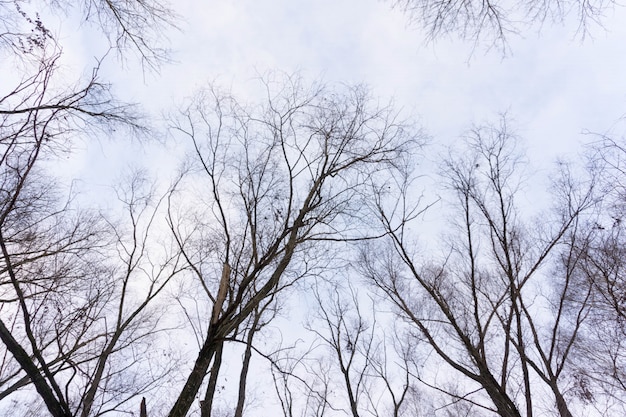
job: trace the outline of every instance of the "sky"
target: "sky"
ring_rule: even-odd
[[[621,133],[619,119],[626,114],[626,24],[626,9],[608,11],[603,27],[594,26],[584,40],[576,34],[577,24],[573,16],[563,24],[535,26],[519,35],[510,35],[507,53],[451,37],[428,43],[423,29],[411,23],[405,14],[391,7],[389,3],[375,0],[309,1],[265,0],[215,0],[204,2],[178,1],[174,7],[180,16],[179,29],[169,33],[172,62],[163,66],[159,72],[142,72],[136,62],[130,60],[121,65],[115,57],[105,60],[102,76],[111,81],[122,99],[141,103],[157,119],[193,94],[194,90],[211,81],[232,89],[241,97],[253,99],[255,78],[269,71],[300,72],[309,80],[322,79],[329,83],[367,84],[373,95],[385,101],[391,98],[407,117],[424,127],[434,147],[448,146],[474,124],[497,120],[499,114],[506,112],[515,130],[523,139],[531,159],[546,163],[561,155],[576,158],[581,144],[594,138],[582,132]],[[96,58],[106,52],[107,47],[84,27],[62,20],[59,25],[68,66],[81,70],[94,64]],[[81,176],[93,171],[94,164],[132,164],[138,151],[129,151],[130,144],[123,140],[104,144],[86,152],[78,169]],[[149,158],[167,158],[170,152],[149,151],[143,145],[139,151]],[[82,36],[68,35],[80,28]]]

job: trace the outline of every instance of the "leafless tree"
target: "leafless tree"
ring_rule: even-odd
[[[373,334],[375,327],[366,322],[366,318],[361,311],[363,304],[358,298],[358,293],[349,285],[348,301],[343,298],[338,284],[334,284],[326,291],[320,288],[320,283],[313,290],[318,307],[319,321],[313,321],[306,327],[319,337],[332,353],[332,359],[339,371],[342,383],[338,385],[345,394],[348,406],[348,414],[354,417],[359,417],[368,404],[364,398],[370,390],[371,382],[368,377],[370,370],[370,363],[375,341]]]
[[[542,212],[541,217],[524,216],[517,198],[522,188],[520,169],[525,163],[515,148],[516,138],[508,130],[505,118],[500,125],[476,128],[469,135],[467,148],[459,155],[451,155],[443,166],[443,176],[456,199],[451,202],[455,209],[454,234],[447,236],[448,245],[441,260],[421,259],[416,253],[411,220],[419,210],[408,204],[408,195],[391,207],[380,198],[376,206],[381,220],[389,235],[390,247],[365,247],[361,259],[364,274],[396,305],[399,316],[415,327],[445,365],[469,381],[461,391],[447,391],[455,401],[462,400],[503,416],[532,416],[535,409],[534,402],[541,391],[536,381],[543,381],[552,393],[556,407],[561,416],[571,416],[564,395],[564,373],[570,363],[569,354],[589,309],[589,288],[584,288],[575,267],[581,258],[575,248],[586,239],[585,217],[594,211],[593,182],[576,181],[566,169],[561,170],[561,178],[553,191],[555,210],[553,216]],[[564,305],[575,296],[579,298],[573,315],[566,315]],[[445,385],[437,381],[429,383],[435,388],[445,390]],[[406,177],[399,182],[401,190],[408,190]],[[546,320],[545,310],[557,305]],[[482,393],[491,401],[485,402]]]
[[[384,175],[387,167],[408,151],[408,144],[416,139],[414,132],[396,121],[393,109],[375,107],[363,88],[357,86],[338,93],[319,85],[307,87],[295,77],[278,77],[283,79],[266,82],[266,102],[260,106],[247,106],[215,89],[202,90],[172,121],[174,138],[191,142],[193,158],[177,189],[186,198],[184,210],[174,201],[180,197],[174,192],[171,198],[170,227],[199,284],[208,305],[202,331],[202,343],[192,370],[169,416],[186,416],[220,345],[267,300],[302,278],[326,266],[331,242],[365,237],[358,227],[365,213],[360,202],[368,196],[367,179],[374,175]]]
[[[317,320],[312,320],[307,326],[331,352],[329,362],[339,371],[333,391],[340,393],[335,395],[347,404],[346,413],[355,417],[368,415],[375,416],[403,416],[409,402],[419,402],[417,382],[412,376],[415,363],[414,358],[404,354],[407,350],[398,355],[395,348],[406,349],[399,343],[393,344],[400,340],[396,332],[384,332],[384,328],[395,328],[391,323],[379,323],[374,300],[362,294],[349,281],[350,277],[346,277],[338,282],[348,282],[344,286],[337,282],[326,283],[320,282],[314,287],[313,292],[318,305]],[[341,410],[341,402],[333,400],[333,408]],[[414,411],[426,409],[413,403]]]
[[[575,248],[583,259],[577,266],[577,272],[586,285],[590,288],[590,308],[587,319],[581,333],[584,343],[576,344],[573,349],[578,365],[572,379],[573,390],[582,403],[598,406],[605,414],[622,413],[626,404],[626,376],[624,369],[626,358],[623,353],[623,341],[626,334],[624,308],[625,293],[624,268],[624,227],[622,220],[624,212],[624,174],[623,159],[625,152],[622,139],[616,139],[606,136],[602,136],[590,145],[588,155],[588,167],[599,179],[598,190],[603,199],[597,216],[593,221],[590,234],[586,245],[579,245]],[[583,366],[592,362],[594,366]]]
[[[155,207],[151,207],[153,197],[142,192],[141,177],[134,177],[120,198],[128,213],[129,225],[107,222],[97,213],[81,212],[70,202],[59,204],[57,190],[32,170],[26,176],[14,204],[5,208],[0,237],[2,252],[2,316],[0,320],[0,335],[10,355],[3,358],[0,376],[2,383],[1,398],[12,399],[33,384],[51,415],[93,416],[128,407],[126,403],[136,395],[152,391],[174,366],[174,359],[151,363],[165,349],[150,350],[150,341],[155,339],[159,315],[154,302],[169,280],[180,271],[179,252],[162,247],[161,255],[152,238]]]
[[[168,41],[165,37],[166,30],[176,28],[175,23],[178,18],[176,14],[166,2],[158,0],[135,1],[129,0],[86,0],[80,5],[86,22],[93,22],[104,31],[113,46],[118,49],[123,57],[125,53],[133,52],[139,55],[143,64],[154,69],[158,69],[159,64],[168,59],[168,50],[162,46]],[[77,7],[77,5],[67,2],[64,7]]]
[[[294,355],[295,347],[281,349],[273,355],[271,371],[277,397],[284,417],[307,416],[324,417],[331,408],[329,401],[331,395],[330,364],[314,354],[318,345],[312,344],[304,352]]]
[[[217,393],[223,354],[225,346],[238,347],[235,345],[243,345],[242,361],[237,390],[236,402],[233,417],[243,417],[248,395],[248,376],[250,372],[253,357],[256,353],[263,361],[273,364],[272,354],[263,352],[256,348],[255,343],[257,336],[268,323],[272,321],[278,312],[275,297],[270,297],[257,307],[246,322],[235,331],[231,337],[225,339],[217,351],[210,368],[208,381],[200,409],[201,415],[209,417],[214,414],[214,400]]]
[[[40,18],[24,10],[25,1],[0,2],[0,54],[14,57],[2,61],[15,69],[15,85],[7,82],[0,85],[0,272],[0,338],[7,349],[0,367],[0,398],[9,401],[33,388],[49,413],[56,416],[98,415],[130,406],[126,403],[137,394],[152,389],[166,371],[158,365],[147,373],[146,360],[155,353],[144,350],[149,339],[155,336],[156,321],[151,320],[155,298],[178,270],[177,250],[155,249],[153,218],[159,209],[151,192],[143,187],[141,177],[133,177],[119,197],[129,222],[112,222],[96,211],[81,209],[72,192],[64,190],[45,169],[61,157],[69,157],[75,138],[119,131],[132,135],[144,131],[135,108],[115,100],[108,85],[100,80],[98,65],[88,76],[69,84],[59,72],[60,46]]]
[[[558,1],[532,1],[518,2],[493,0],[485,1],[408,0],[391,0],[393,6],[403,11],[415,22],[425,29],[429,40],[436,40],[451,34],[472,41],[477,45],[484,42],[490,47],[494,47],[506,51],[509,37],[534,26],[539,27],[548,24],[565,22],[573,14],[577,20],[578,26],[577,32],[583,37],[588,34],[594,24],[600,27],[607,11],[620,6],[614,1],[595,1],[591,2],[578,0],[566,2]]]
[[[137,54],[143,65],[153,69],[158,69],[161,63],[168,60],[168,50],[163,46],[167,41],[166,34],[168,29],[175,28],[178,18],[175,12],[164,2],[156,0],[141,1],[121,0],[87,0],[79,2],[59,1],[46,1],[33,2],[22,0],[2,0],[0,4],[0,48],[6,48],[15,53],[22,55],[29,55],[35,53],[51,40],[56,42],[57,36],[48,27],[39,13],[51,9],[57,13],[71,15],[76,8],[81,13],[83,21],[97,27],[109,41],[110,45],[118,51],[121,59],[127,58],[129,54]]]

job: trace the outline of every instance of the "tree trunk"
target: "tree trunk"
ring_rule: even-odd
[[[248,333],[246,341],[246,347],[243,360],[242,369],[240,375],[238,397],[238,399],[235,412],[234,417],[243,417],[243,408],[245,404],[247,377],[252,354],[252,344],[255,332],[262,313],[257,311],[252,325]]]
[[[503,392],[501,388],[489,373],[483,380],[479,381],[493,402],[497,410],[499,416],[504,417],[522,417],[516,405],[505,392]]]
[[[213,365],[211,368],[208,385],[206,390],[204,399],[201,404],[201,417],[210,417],[212,412],[212,408],[213,400],[215,395],[219,373],[220,368],[222,363],[223,342],[217,346],[214,357]]]
[[[104,374],[107,363],[121,334],[121,330],[118,328],[106,348],[99,357],[94,375],[91,384],[84,397],[83,404],[83,409],[81,413],[81,417],[87,417],[90,415],[98,389],[100,388],[100,383]]]
[[[0,319],[0,338],[15,359],[34,384],[35,388],[43,400],[51,415],[55,417],[72,417],[70,411],[57,399],[52,390],[28,354],[13,337],[4,323]]]
[[[143,397],[140,406],[140,417],[147,417],[147,412],[146,401],[145,397]]]
[[[553,392],[555,396],[557,408],[559,413],[560,417],[573,417],[572,413],[570,412],[566,401],[560,391],[554,387],[553,388]]]
[[[185,417],[187,414],[201,386],[210,364],[219,345],[215,337],[218,325],[210,325],[208,334],[195,362],[194,366],[180,394],[168,415],[170,417]]]

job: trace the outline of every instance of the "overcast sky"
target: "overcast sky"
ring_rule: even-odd
[[[322,78],[329,82],[366,83],[374,95],[392,99],[426,129],[434,146],[450,143],[472,124],[496,119],[499,113],[507,111],[514,127],[525,140],[531,158],[551,160],[559,154],[575,155],[581,142],[592,140],[582,131],[622,133],[617,124],[626,111],[626,9],[607,13],[605,28],[592,26],[591,35],[583,41],[576,34],[577,23],[573,17],[563,25],[536,26],[518,36],[510,36],[508,54],[455,39],[445,39],[427,45],[423,30],[409,23],[408,17],[379,0],[302,0],[297,2],[285,0],[215,0],[202,2],[177,1],[173,7],[181,15],[180,30],[170,32],[173,63],[165,65],[159,74],[143,74],[131,60],[123,69],[115,59],[108,59],[103,71],[123,98],[141,103],[156,115],[191,95],[196,88],[213,79],[243,95],[248,94],[257,76],[269,70],[300,71],[309,79]],[[78,27],[69,22],[60,22],[59,28],[66,55],[81,71],[105,51],[105,46],[94,42],[95,36],[74,36]],[[137,157],[127,144],[121,147],[104,145],[83,158],[82,171],[94,172],[94,164],[109,167]],[[170,154],[161,153],[160,159]]]

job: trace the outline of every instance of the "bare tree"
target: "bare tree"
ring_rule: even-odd
[[[382,223],[389,234],[390,247],[365,247],[361,259],[364,274],[396,305],[399,316],[416,328],[443,363],[467,379],[466,387],[447,392],[455,400],[462,400],[503,416],[532,416],[535,409],[534,402],[540,391],[536,382],[543,381],[553,394],[556,407],[561,416],[571,416],[565,400],[562,375],[570,362],[568,356],[589,309],[589,291],[579,287],[581,281],[575,269],[581,258],[575,248],[585,239],[585,216],[594,212],[593,183],[579,183],[565,170],[554,191],[555,215],[542,214],[542,219],[524,216],[516,199],[521,186],[519,170],[524,161],[515,150],[516,138],[509,133],[505,118],[500,125],[477,128],[469,136],[468,147],[462,156],[451,156],[443,166],[443,176],[456,199],[452,204],[456,207],[455,234],[448,237],[449,245],[442,260],[422,260],[417,255],[411,235],[412,219],[420,209],[408,204],[408,195],[391,207],[380,198],[376,206]],[[567,321],[563,305],[580,294],[573,321]],[[543,313],[549,305],[557,305],[552,319],[545,319]],[[398,183],[401,190],[409,190],[406,177]],[[446,391],[446,384],[429,382],[435,388]],[[547,272],[555,263],[562,266]],[[490,401],[491,405],[483,399],[482,392]]]
[[[214,89],[203,90],[173,121],[173,135],[190,142],[194,153],[193,160],[183,179],[191,179],[185,216],[178,216],[182,209],[173,203],[170,210],[170,227],[210,306],[204,323],[202,344],[192,370],[169,415],[173,417],[187,415],[219,346],[267,300],[298,280],[328,264],[327,245],[333,241],[364,237],[357,228],[364,213],[360,203],[367,195],[366,181],[373,175],[381,173],[408,149],[408,144],[416,139],[413,132],[397,122],[391,109],[374,107],[363,88],[356,87],[337,93],[319,85],[306,87],[295,77],[265,83],[267,95],[265,105],[253,107],[243,105],[232,97],[220,94]],[[181,180],[179,191],[187,185]]]
[[[603,135],[590,145],[588,155],[588,168],[597,176],[599,193],[602,197],[602,204],[591,226],[591,231],[585,245],[579,245],[575,248],[582,259],[577,266],[577,272],[586,286],[590,289],[588,317],[581,330],[581,337],[583,341],[572,348],[577,360],[576,372],[572,377],[573,391],[582,403],[595,406],[607,414],[623,412],[626,405],[626,375],[623,370],[626,359],[623,353],[623,341],[626,334],[625,321],[624,295],[626,286],[624,276],[624,226],[622,221],[624,212],[624,173],[623,158],[625,154],[623,139],[614,139]],[[584,366],[592,362],[594,366]]]
[[[132,135],[145,131],[134,107],[117,101],[112,95],[110,86],[100,80],[97,67],[85,78],[69,84],[59,73],[60,45],[38,16],[31,17],[22,7],[25,3],[18,1],[0,3],[0,53],[13,53],[15,58],[2,61],[16,69],[16,84],[3,83],[0,92],[0,275],[0,337],[7,349],[0,368],[1,398],[11,399],[33,387],[50,413],[55,416],[98,415],[119,409],[138,393],[151,389],[165,371],[154,368],[154,374],[141,374],[150,353],[143,351],[149,338],[154,337],[155,324],[148,307],[178,270],[176,251],[156,250],[153,246],[153,223],[159,204],[152,206],[155,196],[142,188],[140,177],[131,178],[127,192],[118,195],[129,217],[130,227],[124,230],[95,211],[81,209],[74,199],[74,193],[65,191],[43,167],[69,155],[76,137],[118,131]],[[145,285],[143,295],[135,291],[140,285]]]
[[[249,321],[249,324],[243,333],[245,336],[245,350],[243,355],[242,366],[240,373],[238,388],[237,401],[235,409],[234,417],[242,417],[244,414],[244,407],[246,404],[246,397],[248,376],[250,369],[254,345],[255,337],[262,329],[267,324],[277,315],[277,307],[274,298],[270,297],[261,305],[256,308]]]
[[[111,123],[121,123],[133,127],[137,126],[127,107],[117,105],[108,93],[107,86],[99,82],[96,73],[84,83],[84,87],[67,91],[56,91],[53,87],[57,54],[49,58],[43,50],[39,70],[34,76],[25,78],[12,90],[2,92],[0,100],[0,142],[2,155],[0,160],[2,196],[0,211],[0,244],[2,255],[3,310],[7,313],[9,303],[16,308],[10,315],[13,325],[8,327],[3,321],[1,326],[2,340],[52,411],[58,415],[69,412],[69,406],[54,378],[54,373],[41,350],[42,345],[61,348],[64,339],[54,340],[37,334],[37,322],[56,309],[63,316],[68,310],[60,310],[63,303],[59,298],[50,305],[46,302],[61,287],[65,286],[64,293],[79,285],[71,280],[72,275],[91,268],[79,255],[92,247],[96,250],[101,229],[97,221],[73,213],[67,204],[62,204],[56,186],[44,176],[38,162],[67,149],[69,136],[85,128],[86,119],[93,119],[95,127],[100,120],[105,129]],[[15,330],[17,325],[23,332],[24,341],[17,339],[11,329]],[[68,323],[72,319],[68,317],[58,323]],[[70,259],[76,261],[75,270]],[[25,346],[32,350],[28,355]],[[53,309],[50,313],[45,306]]]
[[[156,0],[141,1],[121,0],[87,0],[79,2],[55,1],[28,2],[24,0],[0,1],[0,46],[21,55],[29,55],[34,53],[52,40],[56,41],[57,36],[50,30],[39,14],[46,9],[51,9],[58,13],[69,15],[77,8],[81,12],[83,21],[95,25],[109,41],[111,47],[117,50],[121,59],[125,59],[130,54],[137,54],[143,65],[157,70],[161,63],[168,60],[168,50],[162,46],[167,42],[166,35],[168,29],[174,28],[178,18],[175,12],[164,2]]]
[[[158,0],[137,1],[127,0],[86,0],[80,5],[86,22],[93,22],[102,29],[109,39],[112,45],[119,50],[122,57],[130,51],[138,54],[143,65],[157,70],[160,63],[168,60],[168,50],[162,46],[167,41],[165,34],[167,29],[176,28],[175,23],[178,18],[176,14],[166,2]],[[75,5],[68,3],[66,7],[76,7]]]
[[[242,355],[242,361],[237,390],[237,399],[234,411],[234,417],[240,417],[244,415],[244,409],[248,395],[248,377],[251,367],[253,356],[256,352],[264,360],[268,360],[272,363],[271,355],[260,351],[255,346],[255,339],[265,326],[274,319],[278,312],[278,306],[276,305],[274,297],[270,297],[252,313],[247,322],[243,323],[241,327],[234,332],[232,337],[225,339],[221,345],[217,350],[210,369],[208,382],[205,391],[204,398],[201,402],[200,410],[202,416],[211,416],[213,412],[215,396],[218,388],[218,380],[220,373],[222,362],[222,357],[225,345],[231,345],[242,344],[245,346]]]
[[[150,363],[157,352],[149,349],[155,339],[160,309],[154,305],[154,300],[173,276],[180,271],[178,259],[179,252],[166,249],[159,255],[152,238],[154,217],[158,206],[151,207],[153,197],[142,192],[141,177],[134,177],[120,198],[128,211],[129,229],[120,224],[106,223],[99,214],[79,211],[69,203],[59,205],[55,199],[59,193],[40,176],[33,175],[32,170],[22,188],[22,194],[2,224],[0,244],[2,248],[2,316],[0,327],[2,340],[13,357],[5,357],[0,374],[2,385],[0,398],[10,398],[23,392],[32,383],[52,415],[93,416],[128,407],[127,402],[137,395],[155,389],[176,363],[171,357],[168,362]],[[12,215],[20,219],[18,224],[11,221]]]
[[[576,0],[567,2],[555,1],[533,1],[517,2],[492,0],[486,1],[409,0],[408,0],[391,0],[392,4],[407,14],[411,20],[423,27],[426,31],[428,39],[432,41],[451,35],[472,41],[477,45],[484,42],[490,47],[496,47],[506,53],[509,36],[515,35],[532,26],[540,27],[546,24],[564,22],[573,14],[578,24],[577,32],[583,37],[591,30],[593,25],[602,26],[602,21],[607,11],[620,6],[615,2],[596,1],[592,2]]]
[[[348,300],[343,299],[338,284],[333,285],[323,293],[319,283],[313,290],[318,307],[319,321],[308,324],[308,330],[316,334],[331,351],[333,360],[340,373],[341,389],[345,394],[348,405],[348,413],[353,417],[359,417],[368,404],[364,398],[371,389],[371,382],[368,377],[371,365],[370,356],[374,348],[373,326],[367,323],[364,315],[360,310],[362,304],[358,298],[358,293],[349,285]]]
[[[381,313],[376,309],[374,300],[358,293],[348,277],[338,282],[348,282],[343,286],[333,281],[328,283],[320,282],[312,289],[318,306],[317,319],[313,319],[307,325],[308,329],[317,336],[330,351],[330,362],[339,373],[332,391],[342,393],[334,395],[342,400],[332,401],[333,409],[340,409],[343,401],[347,406],[346,413],[355,417],[368,415],[375,416],[388,416],[417,415],[427,407],[421,407],[416,381],[413,377],[414,357],[405,354],[407,349],[399,343],[400,338],[394,331],[389,334],[382,329],[395,327],[389,322],[379,323],[378,317]],[[405,415],[407,403],[412,401],[413,410]],[[397,354],[396,347],[404,350]]]

